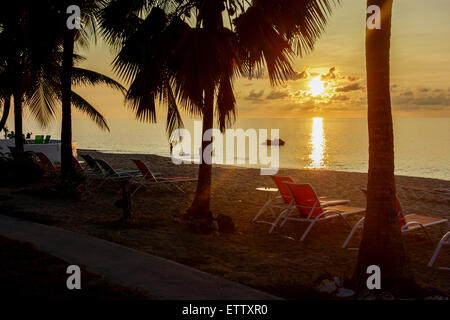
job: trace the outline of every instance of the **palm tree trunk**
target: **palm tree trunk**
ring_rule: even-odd
[[[14,123],[15,129],[14,127],[15,133],[15,150],[18,152],[22,152],[24,151],[23,140],[23,129],[22,108],[22,96],[20,93],[16,92],[14,95]]]
[[[366,61],[368,104],[369,158],[367,209],[363,234],[354,276],[356,283],[359,287],[365,287],[368,276],[366,272],[369,265],[376,265],[380,267],[382,289],[398,292],[409,279],[411,279],[396,209],[394,166],[394,144],[390,94],[390,44],[392,8],[393,0],[367,0],[367,6],[378,5],[381,9],[381,29],[366,29]]]
[[[10,95],[8,95],[4,97],[4,103],[2,117],[0,120],[0,132],[2,131],[5,125],[9,115],[11,102],[11,98]]]
[[[202,161],[199,167],[199,171],[196,194],[193,202],[187,212],[188,216],[198,219],[202,219],[209,223],[212,222],[213,218],[210,208],[211,188],[211,183],[212,165]],[[222,0],[216,0],[212,1],[206,1],[201,9],[201,16],[203,16],[203,24],[205,29],[210,30],[214,30],[223,26],[222,12],[224,9],[224,5]],[[214,108],[214,100],[215,84],[212,83],[211,86],[204,90],[204,100],[203,117],[202,138],[206,131],[213,128]],[[210,142],[202,140],[202,144],[200,157],[204,160],[203,151]]]
[[[187,212],[188,216],[197,219],[203,219],[210,223],[212,220],[212,214],[210,210],[211,182],[212,165],[204,162],[203,152],[210,142],[202,140],[202,144],[200,152],[200,158],[202,160],[199,166],[199,170],[196,193],[194,200]],[[202,137],[203,137],[206,131],[213,128],[214,94],[214,88],[205,90],[205,104],[203,114]]]
[[[64,46],[61,76],[62,104],[62,117],[61,140],[61,174],[63,179],[66,179],[73,175],[75,171],[72,158],[72,132],[71,109],[71,82],[72,76],[73,56],[75,35],[75,31],[66,28],[64,32],[64,41],[63,46]]]

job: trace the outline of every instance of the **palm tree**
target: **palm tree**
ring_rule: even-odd
[[[367,0],[367,6],[376,5],[381,8],[381,29],[366,29],[366,60],[368,103],[369,155],[368,189],[367,208],[364,229],[354,276],[359,287],[365,287],[367,276],[366,270],[369,265],[379,265],[381,272],[383,289],[397,291],[404,286],[405,282],[410,282],[411,276],[403,243],[396,210],[396,193],[394,171],[394,157],[393,130],[390,95],[390,47],[391,21],[393,0]]]
[[[20,98],[24,106],[29,108],[30,112],[38,121],[43,126],[47,126],[51,120],[56,117],[57,110],[62,99],[61,90],[61,64],[62,54],[60,53],[52,58],[51,63],[33,73],[26,72],[27,86],[22,88],[24,93]],[[89,70],[77,67],[73,67],[71,85],[95,85],[102,84],[121,91],[125,93],[126,89],[120,84],[114,80],[102,74]],[[80,111],[89,117],[102,129],[109,130],[107,123],[103,116],[86,100],[74,91],[71,91],[71,104]],[[0,83],[10,79],[11,75],[8,71],[2,72],[0,69]],[[75,54],[74,58],[75,64],[85,58]]]
[[[2,131],[5,125],[9,115],[11,102],[10,95],[7,95],[3,97],[2,117],[0,119],[0,132]]]
[[[167,132],[182,125],[178,106],[191,114],[203,116],[203,133],[213,127],[215,113],[221,131],[234,120],[236,111],[233,83],[236,76],[249,76],[266,68],[272,85],[289,78],[293,72],[291,61],[295,47],[300,54],[310,51],[324,28],[333,0],[188,0],[159,1],[141,0],[132,1],[113,0],[103,9],[100,20],[106,40],[120,50],[114,62],[114,69],[131,84],[126,98],[134,109],[138,118],[152,122],[156,121],[155,100],[162,102],[168,107]],[[211,185],[211,165],[203,160],[199,167],[197,190],[193,203],[187,212],[188,216],[209,222],[213,219],[210,209]],[[201,152],[203,159],[208,156],[202,153],[208,143],[203,140]]]
[[[58,8],[63,14],[58,27],[62,30],[63,46],[63,55],[61,73],[62,111],[61,144],[61,174],[63,179],[68,179],[75,173],[75,169],[72,159],[72,126],[71,103],[71,92],[74,51],[75,43],[86,46],[89,40],[87,28],[95,34],[95,16],[104,0],[59,0],[54,2],[54,8]],[[80,15],[81,23],[84,27],[80,30],[74,29],[69,29],[66,24],[67,15],[65,15],[67,7],[72,5],[77,5],[80,9],[81,17]]]
[[[2,3],[0,6],[0,43],[2,44],[0,48],[0,70],[2,77],[0,84],[3,97],[14,97],[15,136],[16,150],[23,151],[22,125],[22,108],[23,102],[29,92],[30,87],[35,83],[35,78],[52,58],[56,51],[56,46],[53,40],[55,31],[46,21],[52,21],[53,15],[46,15],[46,6],[47,2],[25,1],[17,1],[10,3]],[[43,34],[47,36],[42,37]]]

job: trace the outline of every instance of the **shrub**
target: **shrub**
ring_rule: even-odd
[[[4,156],[0,157],[0,183],[8,184],[15,183],[30,183],[38,181],[43,175],[43,171],[32,153],[26,152],[14,152],[8,156]]]

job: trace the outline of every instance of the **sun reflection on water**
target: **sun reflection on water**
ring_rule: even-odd
[[[326,167],[325,162],[326,138],[325,140],[323,125],[323,118],[313,118],[312,131],[311,130],[310,143],[312,150],[309,156],[310,162],[307,168],[311,168],[318,169]]]

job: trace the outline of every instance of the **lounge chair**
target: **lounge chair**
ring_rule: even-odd
[[[34,143],[37,144],[43,144],[44,138],[44,136],[42,135],[36,135],[35,138]]]
[[[262,220],[257,220],[261,215],[268,210],[269,210],[273,217],[275,214],[274,209],[283,210],[287,208],[288,206],[292,204],[292,199],[289,190],[283,182],[288,182],[293,183],[294,181],[289,177],[270,176],[275,183],[278,188],[280,195],[276,196],[273,198],[268,200],[258,212],[252,220],[251,223],[265,223],[272,224],[274,223]]]
[[[340,203],[345,204],[349,202],[348,200],[341,200],[321,202],[313,188],[310,184],[298,184],[285,182],[293,201],[293,204],[284,210],[277,218],[269,231],[271,234],[276,227],[281,228],[288,221],[307,222],[309,225],[301,236],[300,241],[304,240],[316,222],[334,219],[337,218],[342,218],[345,223],[349,225],[346,219],[347,216],[357,214],[361,214],[365,212],[365,208],[359,208],[340,205]]]
[[[85,154],[86,155],[79,155],[83,158],[93,174],[99,175],[103,176],[104,174],[101,168],[97,162],[89,155]]]
[[[133,191],[132,195],[134,195],[141,187],[146,186],[153,186],[159,184],[163,184],[166,186],[174,185],[177,189],[183,192],[185,191],[179,186],[180,183],[197,181],[197,178],[191,177],[160,177],[158,173],[155,173],[150,170],[145,163],[140,160],[132,159],[138,168],[142,176],[141,175],[142,180],[137,188]]]
[[[444,223],[448,223],[448,219],[438,218],[427,216],[422,215],[414,214],[405,215],[398,197],[396,197],[396,208],[399,220],[400,227],[402,232],[406,232],[415,230],[419,229],[423,230],[428,239],[432,241],[430,236],[426,228],[436,225]],[[342,247],[346,248],[354,234],[359,228],[363,228],[364,218],[361,218],[355,225],[352,229],[350,233],[344,243]],[[362,189],[363,193],[367,196],[367,190]]]
[[[37,152],[36,155],[40,161],[45,170],[49,173],[56,175],[59,171],[59,170],[45,154],[41,152]]]
[[[44,144],[48,144],[50,142],[51,136],[52,135],[46,135],[45,137]]]
[[[114,178],[121,178],[132,177],[141,176],[140,172],[138,170],[128,169],[115,169],[104,160],[100,159],[95,159],[95,160],[105,172],[106,176]]]
[[[284,210],[289,206],[293,204],[291,195],[288,188],[284,183],[294,183],[291,177],[270,176],[275,183],[278,188],[280,195],[268,200],[255,216],[251,222],[260,223],[267,223],[273,225],[273,222],[258,220],[258,219],[264,212],[269,210],[273,216],[277,215],[276,214],[273,209]],[[325,207],[330,206],[346,204],[350,203],[350,200],[341,200],[327,201],[321,200],[321,204]]]
[[[74,165],[76,171],[80,173],[86,172],[85,171],[84,169],[79,162],[76,157],[72,156],[73,161],[73,165]]]
[[[447,232],[441,239],[438,244],[428,264],[428,267],[432,267],[443,245],[450,245],[450,232]],[[450,268],[444,267],[442,267],[439,269],[450,270]]]

